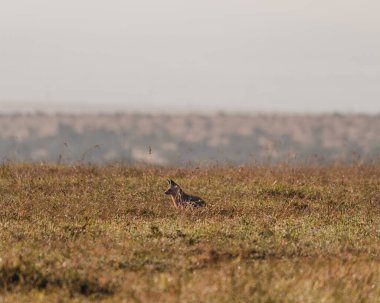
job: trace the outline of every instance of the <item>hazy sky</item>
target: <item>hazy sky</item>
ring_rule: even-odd
[[[13,0],[2,1],[0,15],[0,103],[2,110],[30,108],[48,109],[107,109],[175,111],[227,110],[290,111],[306,112],[331,111],[351,111],[380,112],[380,1],[376,0],[261,0],[190,0],[110,0]]]

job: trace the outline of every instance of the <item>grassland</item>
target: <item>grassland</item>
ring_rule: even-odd
[[[380,302],[380,166],[288,167],[258,167],[187,169],[148,167],[111,167],[24,165],[0,165],[0,302],[82,302],[93,301],[116,302],[372,302]],[[163,195],[168,177],[172,178],[190,193],[202,196],[208,203],[207,208],[181,211],[174,209],[169,198]]]

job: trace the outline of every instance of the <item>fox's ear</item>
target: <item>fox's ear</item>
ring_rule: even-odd
[[[167,180],[169,185],[174,186],[178,185],[173,181],[174,180],[169,179]]]

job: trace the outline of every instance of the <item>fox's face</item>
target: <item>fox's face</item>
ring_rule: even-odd
[[[165,192],[166,195],[170,195],[174,196],[178,194],[177,193],[181,190],[179,186],[172,180],[168,179],[167,181],[169,185],[168,189]]]

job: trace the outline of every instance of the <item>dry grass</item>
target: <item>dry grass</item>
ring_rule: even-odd
[[[28,165],[2,165],[0,169],[0,302],[74,302],[93,301],[118,302],[377,302],[380,297],[380,167],[275,167],[184,169],[168,169],[153,167],[104,167]],[[169,198],[163,195],[166,177],[174,178],[186,191],[202,196],[209,205],[202,209],[178,211],[174,209]]]

